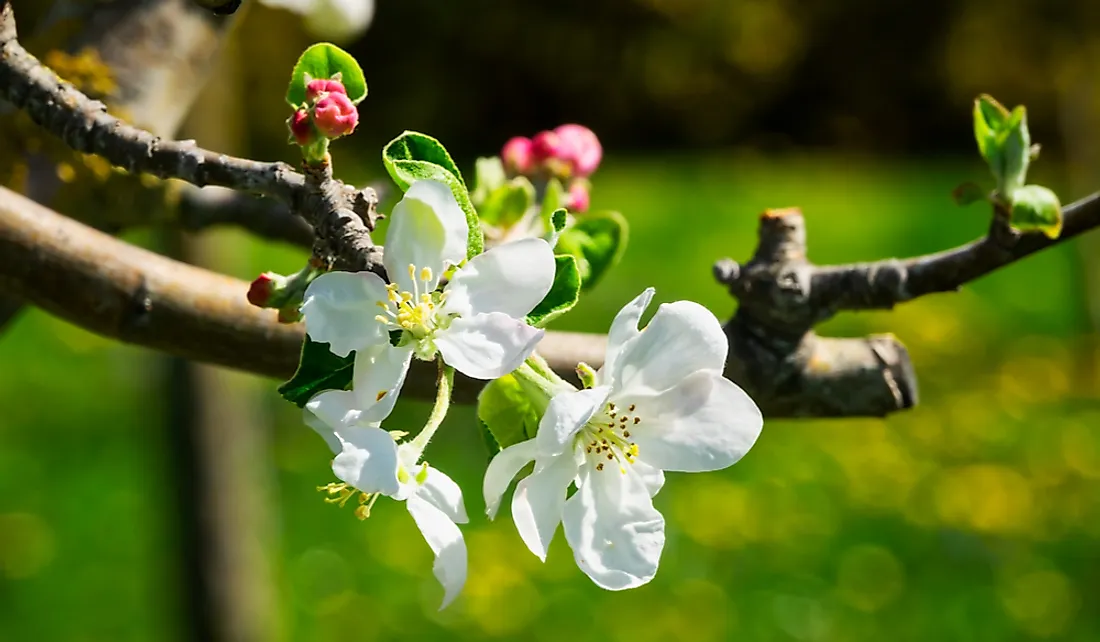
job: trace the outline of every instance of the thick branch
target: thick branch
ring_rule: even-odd
[[[313,229],[305,220],[295,214],[284,203],[268,198],[262,198],[219,187],[187,189],[182,198],[178,210],[178,221],[183,230],[196,231],[219,225],[232,225],[241,227],[261,237],[285,242],[311,249],[314,242]]]
[[[5,3],[0,13],[0,96],[26,112],[32,120],[57,136],[76,151],[100,155],[117,166],[134,173],[143,172],[162,178],[180,179],[198,186],[216,185],[277,198],[307,219],[323,242],[323,248],[333,253],[336,266],[348,270],[381,270],[381,251],[372,243],[369,232],[373,225],[373,206],[378,200],[371,189],[357,190],[334,180],[328,167],[304,176],[284,163],[266,163],[233,157],[200,148],[191,141],[165,140],[109,115],[104,104],[90,99],[44,66],[17,42],[14,17],[10,4]]]
[[[277,324],[275,311],[256,308],[246,302],[247,283],[181,263],[124,242],[61,215],[10,190],[0,187],[0,291],[23,299],[73,323],[108,337],[185,357],[284,379],[291,377],[296,367],[304,334],[302,326]],[[576,363],[582,360],[599,367],[606,342],[602,335],[552,332],[545,337],[539,349],[558,373],[571,377]],[[427,399],[434,395],[434,374],[430,363],[412,373],[407,384],[408,392]],[[482,384],[468,379],[456,380],[456,396],[459,401],[471,401]]]

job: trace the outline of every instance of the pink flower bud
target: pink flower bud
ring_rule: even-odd
[[[252,282],[247,295],[247,299],[252,305],[263,308],[267,306],[278,284],[273,273],[263,273]]]
[[[590,203],[590,196],[588,188],[584,181],[574,181],[570,187],[566,201],[567,209],[574,212],[582,213],[588,210]]]
[[[559,158],[561,143],[559,135],[553,131],[542,131],[535,135],[532,140],[531,151],[532,158],[536,164],[541,164],[551,159]]]
[[[299,109],[294,112],[287,122],[292,137],[297,144],[301,146],[305,146],[313,143],[316,137],[316,133],[310,121],[309,113],[303,109]]]
[[[331,92],[319,99],[316,104],[313,111],[313,120],[316,127],[322,134],[329,138],[335,138],[352,133],[358,123],[358,113],[356,107],[345,94]]]
[[[346,89],[340,81],[329,79],[314,79],[307,84],[306,91],[307,100],[311,103],[315,101],[325,93],[337,93],[346,95]]]
[[[558,138],[557,157],[569,163],[572,169],[572,175],[578,177],[586,177],[592,174],[598,167],[602,158],[602,147],[596,135],[589,128],[576,124],[567,124],[557,127],[554,131]]]
[[[532,141],[525,137],[513,137],[504,144],[501,153],[502,162],[508,175],[528,175],[534,167],[532,156]]]

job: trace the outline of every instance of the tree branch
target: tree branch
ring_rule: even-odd
[[[241,227],[261,237],[285,242],[311,249],[314,242],[313,228],[302,218],[293,213],[284,203],[268,198],[260,198],[221,187],[191,188],[185,192],[178,206],[178,222],[183,229],[194,232],[217,225],[233,225]]]
[[[266,163],[233,157],[200,148],[191,141],[165,140],[109,115],[104,104],[90,99],[44,66],[18,43],[14,17],[10,4],[6,1],[0,11],[0,96],[26,112],[32,120],[57,136],[76,151],[100,155],[117,166],[134,173],[143,172],[162,178],[177,178],[199,186],[216,185],[276,198],[304,217],[313,227],[321,241],[317,249],[331,253],[336,267],[352,271],[369,270],[381,272],[381,250],[372,243],[369,233],[375,222],[377,197],[369,187],[359,191],[332,178],[331,167],[308,170],[307,175],[300,174],[284,163]]]

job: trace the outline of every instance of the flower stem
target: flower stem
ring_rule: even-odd
[[[422,453],[432,437],[446,416],[449,408],[453,386],[454,371],[453,367],[445,365],[440,357],[438,358],[437,393],[434,407],[423,429],[411,442],[418,453]]]
[[[550,400],[556,395],[566,390],[575,390],[572,385],[557,375],[540,359],[533,362],[530,358],[511,373],[524,391],[533,407],[540,415],[544,412]]]

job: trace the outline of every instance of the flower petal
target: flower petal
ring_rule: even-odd
[[[372,493],[377,492],[386,495],[393,495],[397,493],[400,486],[397,476],[398,465],[396,444],[392,436],[382,428],[357,426],[336,431],[342,445],[342,451],[333,460],[332,468],[336,477],[363,492]]]
[[[435,290],[446,264],[457,264],[466,258],[468,226],[464,213],[447,185],[435,180],[422,180],[412,184],[401,201],[395,205],[391,213],[383,260],[389,279],[398,285],[402,291],[425,293]],[[431,268],[431,277],[427,282],[419,281],[422,268]],[[410,277],[408,265],[415,265],[416,272]]]
[[[478,313],[501,312],[515,318],[524,318],[546,295],[552,286],[555,274],[555,261],[552,248],[546,241],[536,238],[526,238],[497,246],[473,258],[457,272],[446,287],[446,310],[466,317]]]
[[[535,459],[536,453],[536,442],[533,438],[505,448],[495,455],[487,467],[483,483],[483,491],[487,515],[490,520],[494,519],[498,509],[503,495],[514,478],[522,468]]]
[[[610,389],[602,386],[584,390],[563,392],[556,395],[551,399],[541,420],[536,438],[539,453],[550,456],[573,451],[573,439],[588,421],[606,405]]]
[[[457,524],[463,524],[468,522],[468,517],[465,509],[461,490],[457,483],[444,473],[433,467],[428,466],[425,482],[417,489],[416,494],[446,514],[451,521]]]
[[[346,356],[352,351],[388,342],[387,327],[375,320],[379,312],[376,302],[388,300],[385,285],[381,278],[371,272],[330,272],[315,279],[306,289],[301,309],[308,334],[315,341],[329,344],[331,352],[339,356]]]
[[[512,502],[512,516],[520,536],[531,552],[545,562],[548,548],[561,520],[568,487],[578,473],[578,462],[571,451],[546,459],[540,458],[533,473],[518,483]]]
[[[661,305],[653,318],[640,334],[626,343],[609,371],[616,390],[624,394],[649,394],[666,390],[676,385],[689,375],[700,370],[723,370],[728,349],[728,341],[717,318],[703,306],[690,301],[679,301]]]
[[[632,397],[623,401],[635,404],[641,421],[631,429],[633,439],[638,446],[638,459],[663,470],[697,472],[721,469],[736,463],[753,445],[761,432],[763,419],[758,407],[743,390],[716,371],[703,371],[690,375],[678,385],[658,395]]]
[[[396,402],[408,371],[413,352],[411,346],[396,348],[387,343],[376,347],[357,351],[353,371],[353,389],[361,405],[362,415],[361,422],[380,422],[390,414]]]
[[[335,454],[342,452],[342,444],[336,435],[333,426],[323,420],[313,412],[309,408],[308,402],[306,408],[303,408],[303,419],[307,426],[313,429],[323,438],[330,449]],[[311,403],[317,399],[318,395],[311,399]],[[345,392],[343,391],[328,391],[331,392]]]
[[[434,341],[445,362],[471,378],[485,380],[497,378],[513,371],[529,356],[545,332],[500,312],[456,318],[449,327],[436,333]]]
[[[359,398],[353,391],[335,390],[329,390],[320,393],[311,398],[305,407],[306,413],[306,423],[319,432],[323,428],[336,440],[335,445],[325,433],[321,433],[335,453],[339,453],[343,448],[339,439],[335,437],[335,432],[358,424],[363,414]],[[310,421],[310,415],[315,419]]]
[[[623,472],[611,467],[599,471],[587,466],[581,469],[580,489],[565,504],[563,514],[564,531],[579,567],[600,587],[609,590],[624,590],[642,585],[654,578],[665,541],[664,518],[654,507],[645,483],[629,466]]]
[[[650,286],[618,312],[611,325],[608,334],[605,363],[600,372],[607,375],[615,371],[617,362],[624,346],[632,339],[640,334],[638,327],[641,316],[651,301],[656,291]],[[610,378],[601,378],[602,383],[611,384]]]
[[[457,597],[464,585],[467,574],[467,549],[460,530],[445,513],[417,494],[413,494],[406,502],[408,510],[431,549],[436,557],[433,567],[434,574],[444,588],[444,597],[440,610],[446,607]]]
[[[650,496],[653,497],[660,491],[664,484],[665,480],[664,474],[662,470],[643,461],[639,460],[635,460],[632,467],[646,486]]]

